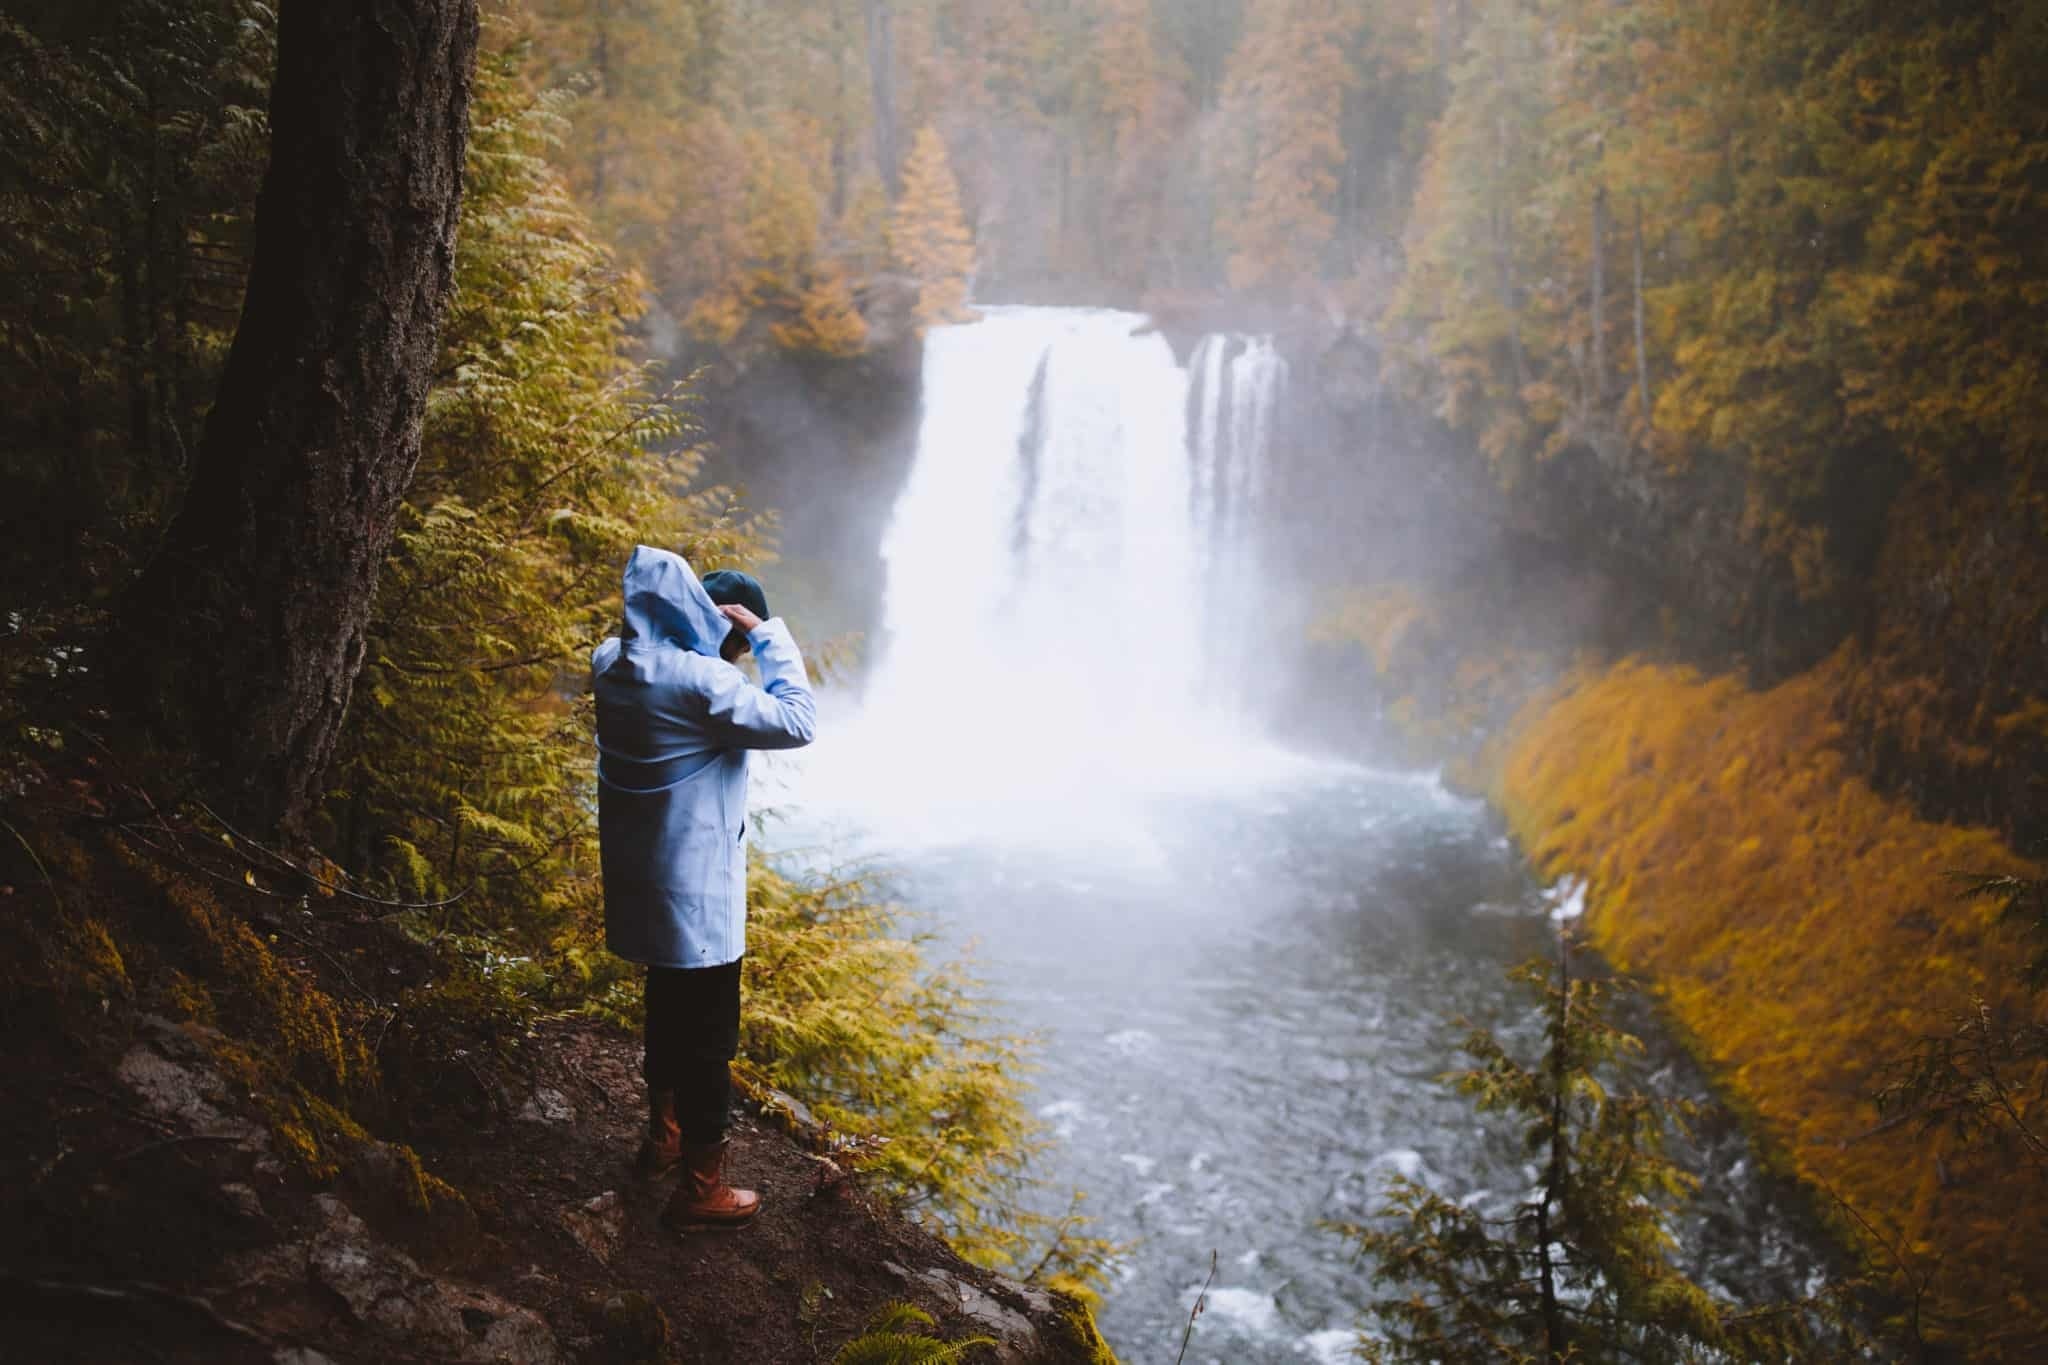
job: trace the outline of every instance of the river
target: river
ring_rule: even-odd
[[[797,763],[770,765],[759,800],[784,812],[786,842],[878,862],[943,951],[969,951],[1000,1005],[999,1025],[1037,1038],[1031,1104],[1051,1137],[1033,1198],[1048,1213],[1084,1189],[1091,1233],[1124,1243],[1099,1321],[1124,1360],[1172,1360],[1214,1253],[1216,1273],[1188,1352],[1189,1361],[1292,1362],[1344,1360],[1376,1286],[1331,1222],[1367,1218],[1396,1172],[1490,1208],[1509,1206],[1535,1178],[1511,1125],[1483,1117],[1442,1083],[1468,1021],[1493,1028],[1525,1057],[1542,1046],[1536,998],[1504,977],[1512,963],[1555,952],[1558,922],[1578,908],[1570,887],[1540,887],[1486,805],[1448,791],[1434,775],[1285,752],[1259,738],[1258,497],[1270,415],[1284,397],[1285,368],[1259,339],[1209,338],[1184,367],[1135,314],[1015,308],[932,335],[919,454],[890,533],[884,643],[859,697],[829,699],[818,745]],[[1695,1068],[1638,1005],[1627,1021],[1647,1041],[1630,1080],[1707,1106],[1681,1156],[1703,1182],[1677,1229],[1682,1264],[1712,1286],[1744,1300],[1808,1290],[1830,1259],[1792,1190],[1766,1174]]]

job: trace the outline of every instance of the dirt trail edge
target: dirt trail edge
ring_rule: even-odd
[[[578,1021],[543,1023],[524,1039],[513,1068],[476,1073],[486,1115],[407,1132],[408,1148],[361,1135],[331,1180],[315,1180],[279,1149],[280,1131],[262,1112],[262,1097],[221,1066],[224,1040],[206,1026],[115,1007],[92,1038],[25,1038],[2,1054],[0,1146],[0,1361],[56,1362],[196,1361],[312,1365],[364,1362],[734,1362],[738,1365],[828,1362],[883,1303],[907,1300],[934,1316],[933,1335],[995,1339],[968,1359],[1084,1365],[1111,1359],[1085,1312],[1067,1299],[966,1264],[933,1234],[888,1211],[811,1150],[818,1138],[793,1100],[752,1107],[733,1129],[732,1176],[765,1196],[758,1222],[737,1233],[675,1234],[657,1220],[674,1181],[642,1182],[629,1169],[641,1115],[635,1047],[614,1029]]]

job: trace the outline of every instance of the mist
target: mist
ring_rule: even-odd
[[[1196,1361],[2048,1358],[2048,1169],[2037,1114],[2048,1069],[2048,82],[2042,5],[1668,0],[388,0],[376,8],[190,0],[93,7],[23,0],[0,26],[11,73],[0,130],[0,517],[10,599],[0,618],[0,886],[24,1025],[9,1292],[65,1309],[22,1328],[31,1351],[110,1303],[105,1341],[176,1318],[164,1351],[417,1348],[394,1323],[434,1321],[453,1357],[505,1325],[558,1354],[823,1361],[904,1332],[942,1354],[987,1328],[1025,1357]],[[605,871],[604,768],[590,668],[644,547],[671,586],[738,568],[766,593],[751,691],[692,640],[634,634],[683,713],[718,689],[787,722],[716,738],[719,924],[719,1025],[647,1017],[653,971],[611,929],[655,912]],[[748,1233],[707,1246],[652,1196],[686,1127],[692,1181],[755,1180]],[[691,1124],[648,1078],[661,1041],[706,1050]],[[417,1312],[306,1275],[399,1264]]]

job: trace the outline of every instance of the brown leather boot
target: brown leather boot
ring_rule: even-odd
[[[738,1228],[750,1221],[759,1210],[760,1200],[756,1191],[732,1188],[724,1181],[724,1166],[728,1144],[724,1140],[710,1144],[683,1144],[681,1154],[685,1177],[663,1213],[663,1220],[672,1226],[722,1230]]]
[[[674,1091],[651,1091],[649,1097],[650,1115],[648,1128],[635,1161],[636,1172],[644,1178],[653,1179],[665,1176],[677,1166],[682,1156],[681,1136],[675,1113]]]

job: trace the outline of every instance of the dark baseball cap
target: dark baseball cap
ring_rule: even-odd
[[[771,616],[764,591],[757,579],[742,571],[731,569],[720,569],[705,574],[700,582],[715,605],[742,605],[764,621]]]

